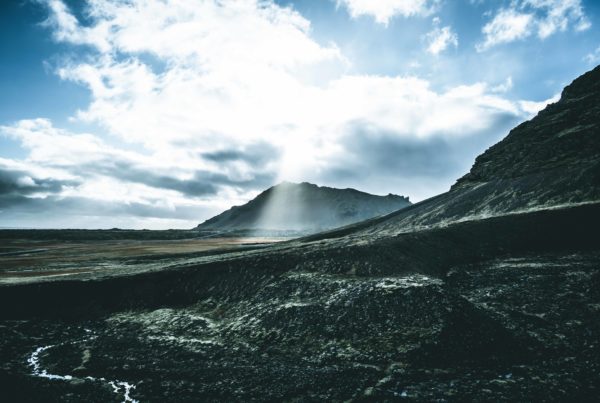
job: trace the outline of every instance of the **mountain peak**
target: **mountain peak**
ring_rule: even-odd
[[[227,230],[277,230],[311,232],[338,227],[389,213],[410,205],[409,198],[391,194],[384,196],[374,195],[349,188],[343,189],[321,186],[307,182],[296,183],[284,181],[262,192],[256,198],[241,206],[236,206],[200,224],[196,229]]]

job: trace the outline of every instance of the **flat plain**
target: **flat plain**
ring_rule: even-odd
[[[217,234],[204,234],[188,231],[122,231],[118,230],[94,231],[62,230],[38,231],[7,231],[0,231],[0,283],[28,282],[58,277],[68,277],[74,275],[108,273],[124,265],[133,267],[149,260],[158,261],[175,261],[179,258],[185,258],[212,253],[229,252],[257,248],[287,239],[275,237],[224,236]]]

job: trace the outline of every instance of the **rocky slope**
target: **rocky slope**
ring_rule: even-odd
[[[7,401],[392,401],[597,401],[600,380],[600,208],[597,170],[598,142],[600,69],[595,69],[567,87],[561,100],[515,130],[506,139],[480,157],[469,174],[449,192],[394,213],[343,228],[268,247],[233,253],[181,256],[176,259],[131,259],[84,275],[0,287],[0,384]]]
[[[264,191],[254,199],[241,206],[236,206],[200,224],[196,229],[203,230],[267,230],[313,232],[342,226],[393,212],[410,205],[409,198],[390,194],[386,196],[378,196],[358,191],[354,189],[339,189],[319,186],[305,182],[299,184],[287,182],[283,182]]]

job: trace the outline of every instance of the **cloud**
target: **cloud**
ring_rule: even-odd
[[[275,174],[270,172],[258,173],[252,176],[238,178],[205,170],[197,170],[192,172],[189,178],[184,179],[166,175],[156,174],[155,169],[141,169],[126,162],[112,162],[102,165],[84,165],[79,168],[87,170],[92,174],[102,174],[123,181],[140,184],[159,189],[174,190],[189,198],[194,197],[212,196],[217,194],[220,187],[224,186],[237,188],[243,191],[264,189],[273,183],[275,179]]]
[[[221,211],[210,207],[179,206],[175,209],[167,205],[140,203],[123,203],[116,201],[95,199],[90,197],[50,195],[46,197],[27,197],[19,195],[0,195],[0,219],[3,228],[20,228],[24,227],[45,228],[111,228],[115,227],[140,229],[147,228],[191,228],[192,224],[197,224],[199,216],[209,216]]]
[[[412,198],[419,200],[447,191],[454,180],[467,172],[476,156],[483,150],[500,140],[506,132],[520,121],[519,117],[509,110],[493,109],[486,113],[488,122],[478,127],[464,122],[464,136],[447,136],[443,127],[432,128],[437,134],[418,139],[407,132],[399,132],[394,129],[381,127],[376,122],[356,121],[347,124],[339,141],[339,148],[314,175],[311,179],[323,183],[336,183],[342,186],[351,186],[355,183],[365,183],[364,189],[376,193],[384,186],[388,186],[389,192],[397,189],[396,193],[408,194]],[[433,111],[433,117],[442,110],[453,95],[447,94],[448,98],[441,96]],[[459,102],[469,102],[468,93],[474,90],[464,90]],[[454,109],[448,113],[462,113],[458,110]],[[408,193],[403,191],[410,188]]]
[[[90,4],[90,15],[94,17],[92,25],[59,37],[68,43],[77,44],[87,40],[99,53],[94,62],[79,60],[61,66],[58,71],[61,77],[87,86],[95,98],[90,106],[78,114],[80,120],[99,122],[112,133],[133,142],[140,142],[151,148],[162,149],[174,143],[192,142],[208,144],[218,150],[240,142],[260,140],[267,133],[273,133],[270,137],[285,140],[273,130],[285,126],[312,94],[307,84],[319,84],[323,68],[343,69],[346,63],[335,45],[321,46],[309,37],[310,23],[293,10],[262,1],[196,1],[184,0],[176,2],[130,2],[96,1]],[[146,55],[157,59],[166,67],[163,71],[142,60]],[[69,20],[63,16],[56,21]],[[289,94],[298,94],[293,99]],[[93,36],[87,34],[91,29]]]
[[[600,45],[599,47],[594,50],[594,51],[589,53],[585,56],[583,60],[589,64],[594,66],[600,63]]]
[[[309,22],[292,10],[266,2],[205,1],[151,2],[114,2],[101,0],[91,3],[96,23],[84,29],[107,33],[103,41],[95,40],[90,43],[108,43],[112,47],[110,53],[98,48],[99,56],[94,64],[85,59],[67,64],[58,69],[61,77],[87,85],[94,96],[91,105],[77,115],[81,120],[97,122],[126,141],[140,143],[162,155],[181,153],[182,145],[207,157],[226,150],[242,149],[259,142],[270,144],[281,152],[280,172],[299,174],[335,146],[336,131],[348,122],[363,119],[381,122],[402,133],[407,125],[420,125],[431,105],[438,95],[429,89],[427,81],[409,77],[352,76],[344,74],[344,58],[335,45],[321,46],[310,37]],[[340,67],[339,72],[327,81],[310,73],[323,67],[323,63]],[[448,133],[456,132],[453,122],[463,118],[440,116],[439,124],[448,127]],[[157,69],[142,58],[145,53],[161,60],[164,67]],[[485,112],[480,118],[467,110],[464,116],[476,122],[485,121]],[[413,132],[425,137],[428,132],[422,127],[414,127]],[[497,99],[496,107],[511,107]],[[110,26],[109,30],[99,30],[97,26]]]
[[[310,22],[289,7],[282,7],[270,1],[186,0],[142,1],[93,0],[87,3],[85,26],[59,0],[47,1],[50,14],[47,24],[55,39],[76,50],[55,67],[59,77],[88,87],[92,100],[72,118],[77,123],[93,123],[106,133],[102,135],[64,130],[46,119],[25,120],[1,127],[0,131],[21,143],[28,153],[26,174],[39,187],[38,179],[61,181],[44,200],[23,192],[18,195],[25,205],[53,209],[92,217],[112,211],[156,220],[187,219],[197,213],[188,226],[208,218],[207,214],[243,203],[267,187],[281,180],[326,182],[332,186],[350,186],[378,193],[403,193],[417,200],[446,189],[469,165],[473,156],[507,132],[507,123],[524,119],[535,106],[509,100],[483,82],[449,87],[435,90],[426,79],[410,76],[348,74],[349,61],[334,43],[321,44],[312,39]],[[404,2],[354,4],[387,4],[398,15],[426,15],[437,2]],[[450,27],[437,27],[442,38],[433,51],[457,45]],[[405,164],[392,163],[396,153]],[[29,179],[21,179],[22,186],[31,186]],[[432,157],[446,161],[434,165]]]
[[[522,110],[528,114],[528,118],[532,118],[540,111],[550,104],[558,102],[560,99],[561,94],[559,93],[548,99],[541,101],[537,102],[533,101],[519,101],[519,104]]]
[[[48,18],[41,24],[53,30],[54,40],[68,42],[76,44],[86,44],[95,46],[105,51],[109,50],[110,46],[106,41],[104,37],[106,31],[109,27],[105,25],[98,25],[93,28],[82,27],[75,16],[70,13],[67,7],[62,0],[38,0],[46,4],[50,11]]]
[[[524,13],[520,13],[512,9],[506,9],[499,11],[493,19],[483,27],[482,31],[485,36],[485,41],[477,46],[477,51],[482,51],[499,44],[511,42],[528,37],[531,34],[533,15]]]
[[[565,32],[571,25],[575,31],[583,31],[590,28],[591,24],[585,13],[581,0],[519,0],[511,2],[511,7],[498,10],[497,14],[481,29],[485,39],[475,46],[478,51],[484,51],[497,45],[521,40],[535,34],[542,40],[558,32]]]
[[[446,26],[442,27],[439,26],[439,19],[435,17],[434,22],[434,29],[427,34],[426,33],[425,39],[428,44],[427,51],[433,55],[437,55],[445,50],[451,46],[458,47],[458,35],[454,32],[450,26]]]
[[[337,4],[345,6],[353,19],[365,15],[372,16],[377,23],[387,25],[390,19],[397,15],[406,17],[417,16],[426,16],[431,14],[437,7],[439,0],[345,0],[337,0]]]
[[[504,82],[498,85],[491,88],[491,91],[495,93],[505,93],[509,91],[513,88],[513,80],[511,76],[509,76]]]
[[[75,134],[56,128],[47,119],[21,120],[10,126],[0,126],[0,133],[21,142],[22,146],[30,152],[26,163],[0,158],[0,192],[4,214],[22,212],[56,211],[59,216],[80,215],[110,215],[108,210],[112,209],[115,217],[125,212],[140,217],[190,219],[193,210],[201,217],[208,212],[215,213],[230,206],[226,203],[219,203],[219,196],[246,199],[249,193],[260,191],[274,181],[275,173],[267,169],[269,161],[269,156],[262,156],[262,170],[245,170],[239,166],[234,166],[225,171],[210,169],[211,163],[208,159],[204,168],[198,168],[202,160],[194,156],[194,150],[179,156],[178,161],[161,159],[154,154],[120,150],[109,145],[98,137],[91,134]],[[77,209],[68,203],[81,202]],[[62,205],[66,210],[60,211]]]
[[[205,159],[221,164],[245,164],[253,168],[261,168],[267,165],[274,159],[280,157],[280,150],[271,144],[262,141],[239,149],[225,149],[209,152],[201,153],[200,156]]]
[[[0,196],[42,196],[61,193],[65,188],[78,186],[80,182],[76,180],[68,180],[49,177],[39,177],[32,173],[22,167],[18,167],[9,160],[0,159]]]
[[[558,31],[566,31],[572,23],[576,31],[582,31],[590,28],[591,24],[584,12],[581,0],[525,0],[522,7],[530,7],[541,12],[542,16],[537,19],[537,34],[539,38],[543,39],[553,34]]]
[[[227,170],[220,169],[214,170],[211,163],[219,153],[207,153],[204,166],[193,149],[181,152],[174,158],[166,159],[157,153],[148,155],[138,152],[126,151],[110,146],[97,136],[90,134],[75,134],[54,127],[50,121],[45,119],[21,120],[10,126],[0,126],[0,132],[21,142],[24,147],[29,150],[29,161],[40,167],[63,173],[69,177],[79,177],[84,176],[88,178],[103,176],[126,182],[136,183],[159,189],[175,190],[188,197],[215,195],[221,186],[233,186],[246,190],[250,189],[259,190],[274,177],[274,173],[267,168],[270,161],[278,156],[276,152],[260,154],[259,145],[251,145],[245,155],[240,152],[240,158],[248,158],[254,168],[258,162],[263,170],[255,170],[245,165],[229,166]],[[224,168],[221,164],[215,168]],[[272,150],[266,146],[264,150]]]
[[[63,215],[63,219],[68,216],[89,216],[92,211],[94,216],[106,217],[115,216],[132,216],[158,218],[183,219],[197,219],[198,209],[182,207],[176,210],[168,208],[167,206],[151,205],[144,203],[130,203],[126,204],[107,200],[98,200],[91,198],[73,196],[67,197],[60,197],[53,195],[43,198],[34,198],[11,195],[0,195],[0,208],[4,208],[10,207],[12,213],[39,213]]]

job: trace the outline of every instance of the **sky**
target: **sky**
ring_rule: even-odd
[[[233,205],[243,204],[265,189],[284,180],[345,188],[350,187],[376,194],[401,194],[416,202],[448,190],[455,180],[469,171],[475,157],[548,104],[559,99],[563,86],[600,63],[600,1],[590,0],[9,0],[0,2],[0,228],[190,228]]]

